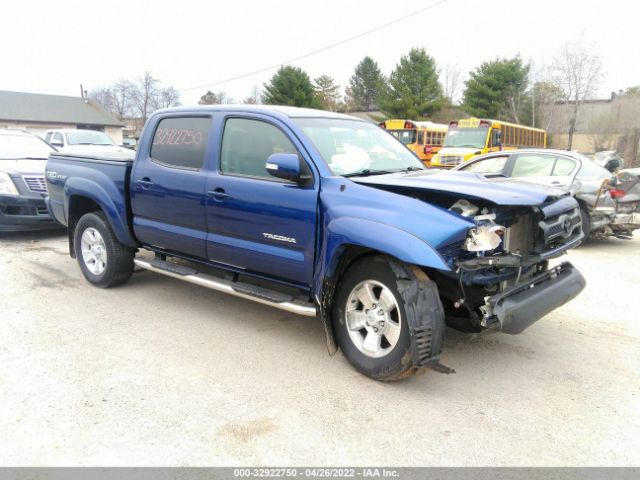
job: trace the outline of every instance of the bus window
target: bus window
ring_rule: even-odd
[[[422,145],[426,144],[425,143],[425,132],[420,131],[420,132],[417,133],[417,144]]]

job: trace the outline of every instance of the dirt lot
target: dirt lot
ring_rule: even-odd
[[[640,461],[640,314],[640,237],[628,242],[616,240],[594,242],[568,255],[588,279],[587,289],[574,301],[540,321],[520,336],[468,336],[449,330],[441,362],[457,371],[449,375],[431,372],[394,385],[374,382],[356,373],[341,355],[328,357],[320,323],[146,272],[136,274],[126,286],[111,290],[96,289],[84,281],[74,260],[69,258],[64,233],[0,236],[0,456],[0,465],[638,465]]]

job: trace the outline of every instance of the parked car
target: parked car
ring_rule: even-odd
[[[119,154],[131,159],[135,158],[135,152],[126,147],[116,145],[104,132],[91,130],[73,129],[60,129],[56,130],[48,130],[45,135],[45,140],[61,152],[85,155],[100,154],[110,154],[114,153]]]
[[[634,230],[640,228],[640,168],[630,168],[617,171],[615,189],[613,192],[616,202],[616,219],[612,226],[616,231],[619,236],[624,236],[631,237]]]
[[[616,236],[628,239],[628,234],[622,232],[616,223],[617,203],[611,193],[615,185],[615,178],[611,172],[580,153],[560,150],[544,149],[526,149],[495,152],[473,159],[453,170],[524,179],[529,182],[565,188],[574,194],[580,205],[583,229],[586,236]],[[625,223],[624,232],[628,231],[629,226]]]
[[[129,137],[124,137],[123,140],[122,146],[126,148],[128,148],[132,150],[135,150],[137,145],[137,141],[135,138]]]
[[[50,228],[60,228],[59,224],[52,221],[44,202],[44,197],[46,193],[46,183],[44,177],[45,167],[48,155],[56,150],[39,137],[28,132],[20,130],[0,129],[0,232],[34,230]]]
[[[554,309],[576,296],[586,284],[580,273],[567,261],[550,267],[548,263],[582,241],[580,210],[575,199],[562,190],[464,173],[430,171],[396,139],[369,122],[336,113],[287,107],[225,105],[161,110],[151,115],[144,128],[134,162],[113,156],[86,158],[61,154],[51,155],[47,166],[48,206],[56,220],[69,227],[70,252],[87,280],[97,287],[112,287],[128,281],[134,266],[302,315],[322,317],[330,351],[335,352],[336,342],[357,370],[378,380],[396,380],[435,363],[442,348],[446,317],[452,326],[474,332],[492,329],[516,335]]]
[[[610,150],[606,151],[601,151],[594,154],[593,157],[594,162],[611,172],[615,172],[616,171],[624,166],[624,161],[622,157],[614,150]]]

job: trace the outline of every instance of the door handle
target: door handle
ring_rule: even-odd
[[[149,189],[153,184],[153,182],[147,177],[145,177],[141,179],[138,179],[136,183],[141,186],[141,188],[145,189]]]
[[[226,191],[222,188],[217,188],[207,192],[208,196],[212,198],[216,201],[222,201],[229,197],[229,194],[225,192]]]

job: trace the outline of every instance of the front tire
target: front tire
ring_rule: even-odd
[[[132,274],[134,265],[133,261],[135,250],[120,243],[102,212],[92,212],[82,216],[76,226],[74,234],[74,248],[76,257],[85,278],[92,284],[98,287],[105,288],[117,286],[126,282]]]
[[[589,214],[585,207],[581,206],[580,209],[581,219],[582,225],[582,229],[584,237],[579,246],[584,245],[588,240],[590,236],[591,232],[591,222]]]
[[[444,329],[444,315],[435,284],[426,278],[418,279],[409,273],[409,266],[396,262],[396,269],[391,266],[392,259],[381,256],[365,258],[356,262],[348,269],[339,282],[333,308],[332,320],[337,341],[345,356],[357,371],[373,379],[384,381],[399,380],[416,372],[421,365],[416,364],[415,358],[434,358],[441,348]],[[413,337],[425,325],[433,325],[427,352],[423,351],[426,343]],[[427,306],[427,302],[436,304]]]

